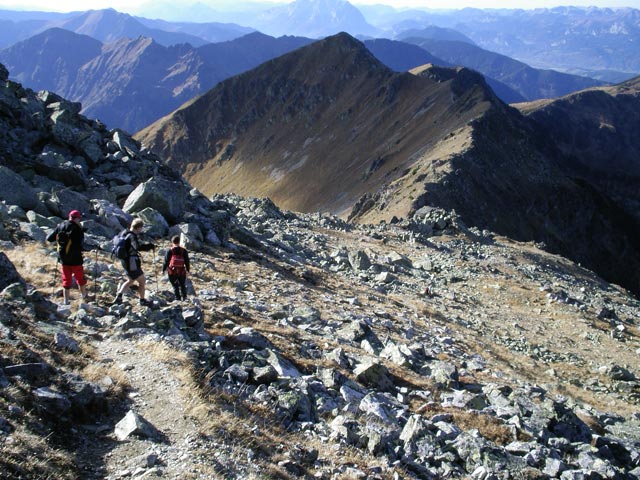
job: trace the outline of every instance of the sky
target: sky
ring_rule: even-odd
[[[354,4],[387,4],[398,8],[403,7],[418,7],[436,9],[444,8],[451,9],[468,7],[483,8],[520,8],[529,9],[543,7],[552,7],[562,5],[607,7],[631,7],[640,9],[640,0],[514,0],[508,3],[503,0],[350,0]],[[20,1],[12,0],[0,0],[0,9],[7,9],[57,11],[64,12],[94,9],[112,8],[124,12],[134,11],[139,5],[149,0],[24,0]],[[173,3],[176,7],[181,4],[195,4],[198,0],[174,0]],[[215,0],[199,0],[200,2],[215,8]],[[282,0],[278,3],[289,3],[285,0]]]

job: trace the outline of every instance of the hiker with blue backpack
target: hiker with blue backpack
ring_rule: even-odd
[[[68,219],[57,225],[55,229],[47,236],[46,240],[50,242],[57,242],[58,259],[61,264],[61,270],[63,293],[63,303],[67,306],[70,302],[70,290],[73,284],[74,277],[79,288],[83,299],[87,299],[88,295],[86,287],[87,280],[84,274],[83,260],[84,240],[84,232],[80,222],[83,214],[77,210],[71,210],[68,215]]]
[[[145,251],[155,250],[155,244],[151,243],[142,243],[139,238],[144,227],[144,223],[139,217],[133,220],[129,229],[122,232],[114,239],[114,248],[112,253],[120,260],[127,277],[126,281],[119,286],[113,305],[122,303],[123,295],[131,285],[137,282],[138,286],[139,304],[145,306],[151,306],[151,304],[145,297],[145,292],[146,282],[144,273],[142,269],[142,264],[140,252]]]
[[[167,251],[162,269],[162,273],[168,272],[168,278],[174,290],[175,298],[178,301],[187,299],[186,280],[190,267],[188,252],[184,247],[180,246],[180,236],[176,235],[171,238],[172,247]]]

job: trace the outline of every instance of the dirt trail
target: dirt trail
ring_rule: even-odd
[[[181,359],[184,355],[152,340],[128,340],[111,337],[94,343],[98,361],[108,367],[122,371],[130,386],[128,396],[129,408],[149,422],[156,430],[156,434],[149,438],[133,435],[122,441],[118,440],[114,434],[115,424],[126,414],[126,410],[117,413],[108,421],[98,427],[98,441],[90,434],[81,455],[85,460],[93,478],[117,479],[122,478],[145,478],[158,475],[170,479],[199,478],[197,479],[218,478],[210,465],[205,465],[202,455],[215,447],[198,434],[199,430],[195,420],[189,412],[191,401],[182,375],[189,375]]]

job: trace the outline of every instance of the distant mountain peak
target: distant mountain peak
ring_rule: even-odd
[[[256,26],[260,30],[273,35],[290,34],[317,38],[334,34],[340,31],[347,31],[353,34],[375,35],[380,31],[368,24],[360,11],[346,0],[296,0],[284,6],[273,7],[264,13]]]

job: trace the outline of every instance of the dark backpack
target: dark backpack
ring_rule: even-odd
[[[186,274],[186,270],[184,254],[184,249],[176,246],[171,249],[172,254],[169,262],[168,269],[168,273],[171,275],[176,275],[183,276]]]
[[[60,229],[56,235],[57,249],[58,253],[61,257],[66,256],[69,254],[72,243],[71,236],[71,230],[72,226],[66,222],[60,225]]]
[[[124,230],[114,237],[112,241],[113,245],[111,252],[111,256],[119,259],[126,260],[129,256],[129,250],[127,244],[128,231]]]

